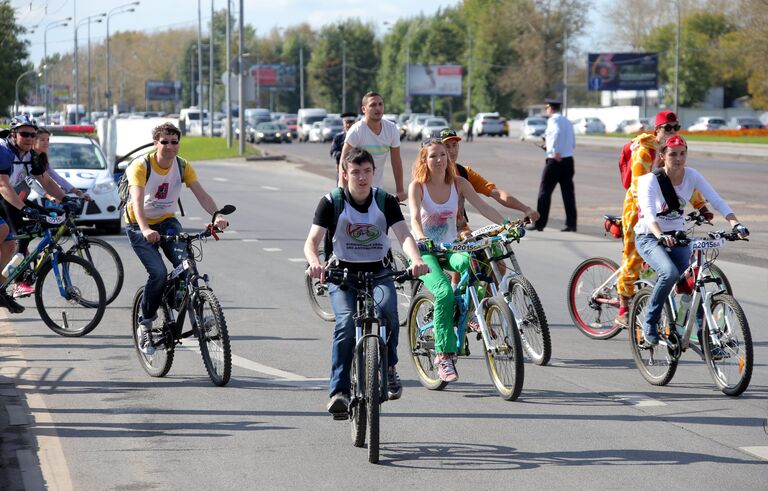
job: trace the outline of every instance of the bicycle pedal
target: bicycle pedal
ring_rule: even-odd
[[[332,413],[333,420],[337,421],[341,421],[348,420],[349,418],[349,414],[347,413]]]

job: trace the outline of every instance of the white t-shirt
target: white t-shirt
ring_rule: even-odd
[[[375,171],[373,187],[383,187],[384,175],[384,171],[390,149],[400,147],[400,142],[399,133],[395,124],[390,121],[382,119],[381,123],[382,125],[380,133],[378,135],[373,132],[363,120],[356,122],[348,131],[346,136],[345,143],[354,147],[363,148],[373,156],[375,165]]]

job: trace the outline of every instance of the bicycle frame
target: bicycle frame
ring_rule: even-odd
[[[62,297],[68,298],[68,293],[64,288],[60,272],[58,267],[59,263],[58,258],[63,251],[57,242],[56,238],[60,237],[61,228],[65,226],[62,224],[54,237],[49,229],[43,229],[42,234],[34,233],[14,236],[16,239],[20,239],[42,237],[42,239],[31,253],[27,255],[15,270],[0,287],[1,290],[4,290],[31,267],[33,271],[37,271],[49,256],[53,264],[53,271],[56,278],[59,291]],[[67,277],[67,284],[72,281]],[[63,273],[67,274],[70,272],[66,271]]]

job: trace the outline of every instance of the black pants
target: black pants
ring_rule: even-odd
[[[551,203],[551,196],[556,185],[560,185],[566,215],[565,226],[576,229],[577,224],[577,214],[575,196],[575,191],[573,182],[574,170],[574,161],[572,157],[565,157],[558,161],[550,158],[546,159],[545,165],[542,175],[538,197],[537,207],[540,217],[536,224],[537,229],[542,229],[547,225]]]

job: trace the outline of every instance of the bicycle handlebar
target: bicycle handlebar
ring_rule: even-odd
[[[371,272],[364,272],[350,273],[347,268],[330,268],[325,271],[325,281],[340,286],[353,284],[365,284],[367,280],[373,282],[391,277],[398,283],[403,283],[406,281],[411,281],[415,279],[409,270],[389,271],[375,275]]]

